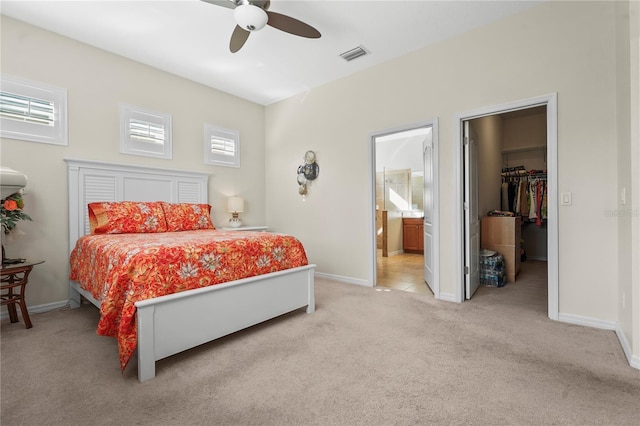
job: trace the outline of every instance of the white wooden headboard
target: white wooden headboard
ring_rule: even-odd
[[[68,167],[69,225],[69,251],[73,250],[77,239],[81,236],[89,233],[89,227],[87,203],[103,201],[157,201],[195,203],[207,203],[209,173],[166,169],[135,165],[112,163],[90,160],[84,160],[65,158]]]

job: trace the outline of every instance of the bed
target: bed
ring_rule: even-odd
[[[314,288],[315,265],[307,264],[249,277],[222,282],[142,300],[135,301],[135,330],[139,382],[154,378],[156,361],[295,310],[305,308],[308,314],[315,311]],[[67,158],[69,194],[69,249],[71,254],[78,241],[88,239],[91,227],[87,205],[99,202],[120,202],[125,201],[203,204],[207,203],[209,173],[183,171]],[[83,297],[100,309],[102,302],[90,289],[83,288],[78,281],[70,280],[70,307],[79,307]],[[209,231],[221,233],[219,238],[237,240],[242,233],[248,239],[257,237],[253,234],[242,231]]]

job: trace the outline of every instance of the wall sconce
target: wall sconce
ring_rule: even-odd
[[[229,221],[229,225],[234,228],[239,227],[243,224],[239,218],[239,213],[244,212],[244,200],[240,197],[236,196],[228,197],[228,203],[227,201],[228,208],[228,212],[233,214]]]
[[[304,157],[305,163],[299,166],[297,170],[297,181],[299,185],[298,191],[304,202],[306,199],[306,195],[308,191],[307,186],[314,180],[318,177],[319,173],[319,166],[316,162],[316,155],[314,151],[309,150],[305,153]]]

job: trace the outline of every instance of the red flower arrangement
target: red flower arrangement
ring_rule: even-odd
[[[0,210],[0,223],[5,233],[8,233],[15,228],[16,224],[21,220],[33,220],[27,214],[22,211],[24,207],[24,202],[21,192],[17,192],[10,195],[1,201]]]

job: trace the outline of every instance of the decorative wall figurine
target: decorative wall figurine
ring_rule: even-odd
[[[314,151],[309,150],[305,153],[304,158],[304,164],[300,165],[297,170],[297,180],[299,187],[298,192],[302,197],[304,202],[308,189],[307,188],[311,181],[315,180],[319,174],[319,166],[316,162],[316,155]]]

